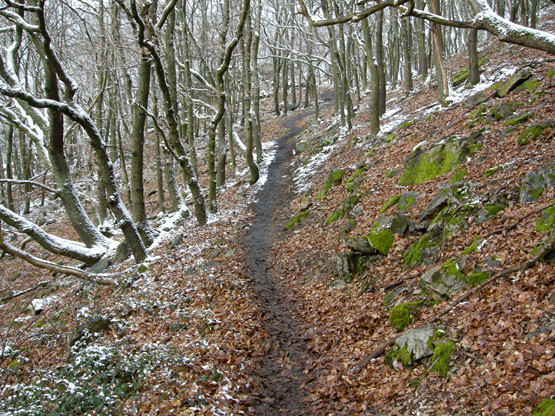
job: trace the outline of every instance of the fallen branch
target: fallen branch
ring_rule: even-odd
[[[428,325],[436,321],[450,312],[461,303],[467,300],[487,286],[501,278],[516,272],[526,270],[532,267],[554,247],[555,243],[555,230],[534,256],[525,262],[505,269],[494,275],[476,287],[470,290],[450,303],[446,309],[422,323],[419,327]],[[376,358],[383,354],[387,348],[395,343],[395,341],[403,334],[399,334],[392,337],[380,345],[364,358],[360,364],[355,369],[355,373],[360,372],[371,360]]]
[[[525,219],[531,216],[548,208],[555,206],[555,201],[550,203],[542,206],[536,209],[529,212],[508,226],[499,228],[488,233],[484,238],[484,240],[496,234],[503,233],[515,229],[518,225],[520,223]]]
[[[40,287],[46,286],[49,284],[53,282],[51,281],[43,281],[38,283],[34,286],[30,288],[21,291],[15,292],[12,294],[8,296],[1,298],[0,299],[0,304],[26,294],[35,290],[36,289]]]
[[[117,284],[116,277],[120,276],[116,274],[96,274],[88,273],[82,270],[73,267],[61,265],[35,257],[7,243],[0,237],[0,249],[16,257],[20,258],[33,265],[42,268],[58,273],[69,275],[97,284],[107,286],[113,286]]]

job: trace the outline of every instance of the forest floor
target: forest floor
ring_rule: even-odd
[[[553,123],[526,145],[518,145],[518,139],[530,126],[555,118],[555,63],[550,55],[490,41],[479,53],[489,61],[483,65],[482,85],[474,89],[457,88],[449,108],[437,105],[437,89],[422,81],[408,98],[401,88],[391,90],[380,136],[369,136],[367,97],[358,102],[353,131],[340,128],[331,108],[323,108],[317,121],[309,110],[299,109],[283,117],[271,117],[269,101],[263,126],[265,161],[260,164],[262,176],[258,184],[250,186],[243,161],[218,194],[218,211],[202,229],[176,212],[152,217],[153,225],[162,232],[145,264],[137,267],[129,260],[111,269],[134,277],[121,287],[103,287],[34,269],[10,257],[0,261],[1,332],[0,414],[245,415],[530,415],[541,401],[553,398],[555,375],[555,265],[545,262],[503,277],[475,294],[437,320],[454,346],[446,373],[435,372],[430,358],[409,366],[396,362],[388,366],[383,354],[367,359],[383,343],[400,333],[390,326],[388,300],[396,289],[395,302],[411,302],[421,291],[417,279],[431,267],[465,255],[464,272],[480,267],[492,274],[525,262],[546,233],[535,226],[555,197],[555,187],[545,190],[535,202],[518,203],[518,191],[527,173],[555,162]],[[345,237],[371,233],[376,219],[392,213],[385,203],[408,190],[417,194],[416,203],[405,212],[415,220],[444,184],[462,180],[481,208],[494,195],[503,195],[507,204],[482,224],[472,217],[467,226],[444,238],[430,265],[405,266],[404,253],[421,235],[395,236],[390,252],[347,283],[338,278],[336,255],[347,251]],[[478,148],[454,170],[410,187],[398,185],[404,159],[425,142],[428,146],[484,128]],[[77,238],[60,214],[58,201],[33,204],[31,216],[45,219],[45,230],[69,238]],[[533,72],[536,81],[531,88],[496,98],[489,87],[522,69]],[[417,309],[407,330],[420,327],[447,308],[445,301]],[[528,115],[512,127],[490,115],[503,105],[516,108],[515,116]],[[465,107],[466,99],[479,89],[492,93],[479,112]],[[157,204],[154,162],[145,184],[153,214]],[[355,193],[357,202],[335,221],[325,221]],[[61,260],[29,242],[27,251],[52,261]],[[448,62],[453,76],[467,61],[461,54]],[[331,172],[344,170],[342,182],[326,187]],[[476,239],[500,228],[475,250],[468,250]],[[9,295],[34,287],[30,292],[8,299]],[[32,312],[39,299],[41,313]]]

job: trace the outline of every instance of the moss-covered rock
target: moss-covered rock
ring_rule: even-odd
[[[401,197],[401,195],[397,195],[388,200],[380,210],[380,211],[378,212],[383,213],[396,204],[397,204]]]
[[[384,229],[377,232],[370,232],[368,235],[368,239],[371,244],[383,255],[387,255],[392,247],[394,242],[394,239],[392,234],[388,229]]]
[[[345,170],[337,170],[330,172],[330,173],[322,189],[316,198],[319,199],[323,199],[327,193],[330,189],[341,184],[344,176],[346,172]]]
[[[517,142],[519,146],[524,146],[528,144],[533,140],[541,136],[545,129],[552,127],[554,123],[553,119],[550,118],[540,123],[532,125],[519,134]]]
[[[470,274],[465,277],[465,281],[471,286],[479,284],[483,282],[491,277],[491,273],[490,272],[486,272],[479,269],[473,270]]]
[[[395,361],[402,363],[406,367],[413,363],[413,359],[412,355],[406,346],[398,348],[393,348],[387,351],[385,355],[385,362],[389,367],[393,368],[395,365]]]
[[[448,260],[443,265],[434,267],[423,274],[419,281],[419,284],[425,294],[431,299],[435,301],[443,301],[449,299],[451,295],[466,286],[465,276],[460,269],[459,265],[453,260]]]
[[[324,223],[325,225],[329,225],[345,217],[346,213],[344,210],[340,209],[336,210],[329,214]]]
[[[307,210],[291,217],[290,221],[285,225],[284,230],[287,230],[293,227],[310,214],[310,210]]]
[[[471,152],[471,147],[476,144],[484,130],[480,130],[464,138],[453,137],[445,143],[439,144],[425,151],[422,146],[417,147],[403,162],[405,170],[399,181],[400,186],[405,186],[422,183],[438,176],[452,171],[458,167],[460,162]]]
[[[435,344],[432,356],[430,361],[434,363],[430,369],[430,371],[440,373],[447,376],[450,366],[450,361],[453,350],[455,346],[455,341],[446,341]]]
[[[546,209],[537,221],[536,224],[536,232],[543,232],[547,231],[552,228],[555,224],[555,205]]]
[[[464,255],[469,255],[473,253],[473,252],[477,250],[480,239],[481,241],[481,236],[476,236],[473,240],[473,242],[461,253]]]
[[[505,126],[510,127],[527,121],[534,116],[534,112],[530,112],[524,114],[513,117],[509,119],[504,122]]]
[[[396,330],[400,332],[404,331],[405,328],[411,324],[413,320],[413,316],[416,315],[418,306],[420,305],[420,302],[408,302],[395,305],[391,310],[388,318],[391,326]]]
[[[433,261],[432,257],[434,256],[437,251],[438,246],[438,242],[434,240],[431,234],[424,234],[422,237],[406,249],[403,255],[403,264],[406,266],[413,267],[421,265],[431,264]]]
[[[344,281],[348,283],[352,281],[352,280],[366,269],[365,257],[359,253],[351,252],[347,252],[345,253],[341,253],[336,255],[336,268],[339,279]]]
[[[396,343],[397,348],[406,348],[411,355],[412,361],[413,362],[432,355],[433,351],[433,344],[429,341],[433,339],[441,328],[432,325],[416,329],[409,331],[397,338]]]
[[[352,210],[359,201],[359,196],[357,195],[349,195],[342,203],[340,209],[346,212]]]
[[[501,120],[511,116],[515,112],[518,107],[522,106],[522,103],[511,102],[507,102],[500,105],[496,107],[491,110],[491,116],[497,120]]]
[[[550,164],[544,166],[537,170],[528,173],[523,180],[521,186],[519,199],[520,203],[532,202],[538,199],[543,194],[545,190],[555,186],[555,164]]]
[[[531,78],[533,73],[526,69],[522,69],[514,74],[513,76],[509,78],[497,92],[496,95],[499,97],[503,97],[514,90],[519,86]]]
[[[419,195],[415,192],[406,192],[402,194],[401,194],[398,202],[398,206],[399,210],[404,211],[413,206],[418,196]]]
[[[555,416],[555,399],[545,399],[537,405],[536,409],[532,414],[532,416]]]
[[[461,181],[466,175],[467,171],[465,169],[461,169],[454,172],[449,181],[450,184],[456,184],[456,183]]]
[[[367,236],[357,236],[353,237],[345,238],[345,245],[351,250],[362,254],[369,255],[373,255],[378,253],[378,250],[370,242]]]

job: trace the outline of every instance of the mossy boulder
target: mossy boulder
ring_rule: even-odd
[[[531,112],[523,114],[510,118],[503,123],[508,127],[523,123],[527,121],[534,116],[534,112]]]
[[[537,221],[536,224],[536,232],[544,232],[550,230],[555,224],[555,205],[546,209]]]
[[[505,96],[514,90],[520,85],[527,81],[533,76],[532,72],[526,69],[521,69],[523,70],[518,71],[505,82],[501,88],[497,91],[496,95],[499,97],[503,97]]]
[[[545,190],[549,189],[555,185],[555,164],[551,164],[544,166],[537,170],[528,173],[523,180],[520,189],[520,194],[519,199],[520,203],[532,202],[538,199],[543,194]]]
[[[515,112],[518,107],[522,106],[522,103],[508,102],[500,105],[496,107],[491,110],[491,116],[497,120],[501,120],[511,116]]]
[[[387,229],[383,229],[376,232],[370,232],[368,235],[368,239],[371,245],[377,249],[379,253],[383,255],[387,255],[392,247],[394,242],[393,234]]]
[[[465,276],[460,269],[459,265],[453,260],[449,260],[442,265],[434,267],[422,275],[419,281],[419,284],[425,294],[431,299],[435,301],[444,301],[449,299],[452,294],[459,291],[466,286]]]
[[[357,236],[353,237],[345,238],[345,245],[350,249],[355,252],[366,255],[373,255],[378,253],[378,251],[370,242],[367,236]]]
[[[435,337],[440,328],[432,325],[412,330],[405,333],[398,337],[395,343],[398,348],[406,348],[411,356],[411,363],[426,357],[431,356],[433,352],[431,340]]]
[[[455,342],[449,340],[434,344],[433,352],[432,356],[430,360],[433,364],[429,371],[440,373],[447,376],[450,367],[450,363],[452,352],[455,347]]]
[[[441,175],[448,173],[457,168],[467,155],[472,153],[472,149],[477,143],[481,137],[483,130],[479,130],[464,138],[453,137],[443,143],[434,146],[426,151],[422,146],[418,146],[403,162],[405,170],[399,181],[399,185],[406,186],[422,183]]]
[[[433,264],[433,257],[437,251],[439,244],[433,237],[431,234],[424,234],[422,237],[406,249],[403,255],[403,264],[406,266],[413,267],[421,265]]]
[[[450,205],[457,205],[465,196],[465,183],[460,183],[455,186],[451,184],[440,184],[439,187],[438,193],[423,210],[418,219],[416,226],[418,229],[425,230],[430,226],[432,222],[436,222],[437,216],[445,210]]]
[[[388,200],[380,210],[379,213],[383,213],[389,209],[391,207],[397,204],[399,201],[401,197],[400,195],[396,195]]]
[[[404,331],[405,328],[411,324],[413,320],[413,316],[417,315],[417,309],[421,302],[408,302],[395,305],[391,310],[388,319],[391,327],[400,332]]]
[[[401,194],[398,202],[398,206],[399,210],[404,211],[413,206],[418,196],[419,195],[415,192],[406,192],[402,194]]]
[[[545,129],[552,127],[554,123],[553,119],[550,118],[545,120],[540,123],[532,125],[519,134],[517,142],[519,146],[524,146],[528,144],[533,140],[541,136]]]
[[[345,170],[337,170],[330,172],[322,189],[316,198],[319,199],[323,199],[327,193],[330,189],[341,184],[344,176],[346,172]]]
[[[469,109],[470,110],[483,103],[487,98],[486,94],[482,91],[481,91],[474,94],[467,99],[464,104],[465,108]]]
[[[352,251],[344,253],[340,253],[336,255],[336,269],[339,280],[349,283],[356,277],[368,269],[369,264],[378,260],[383,257],[377,255],[373,256],[365,255]]]

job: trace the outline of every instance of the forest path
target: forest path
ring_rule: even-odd
[[[258,199],[254,206],[256,217],[245,239],[247,246],[246,264],[249,270],[250,284],[256,294],[264,322],[266,332],[270,337],[266,356],[259,357],[254,375],[259,381],[257,394],[251,399],[251,412],[255,415],[295,415],[304,414],[304,394],[302,388],[306,374],[311,364],[308,342],[304,337],[306,325],[299,317],[296,311],[298,306],[291,297],[287,289],[273,270],[270,252],[272,242],[278,235],[284,224],[273,212],[289,200],[293,187],[293,175],[291,164],[293,153],[292,138],[301,133],[301,128],[296,125],[313,112],[303,111],[283,121],[283,127],[288,129],[288,133],[276,139],[278,146],[274,161],[269,167],[267,181],[258,194]]]

